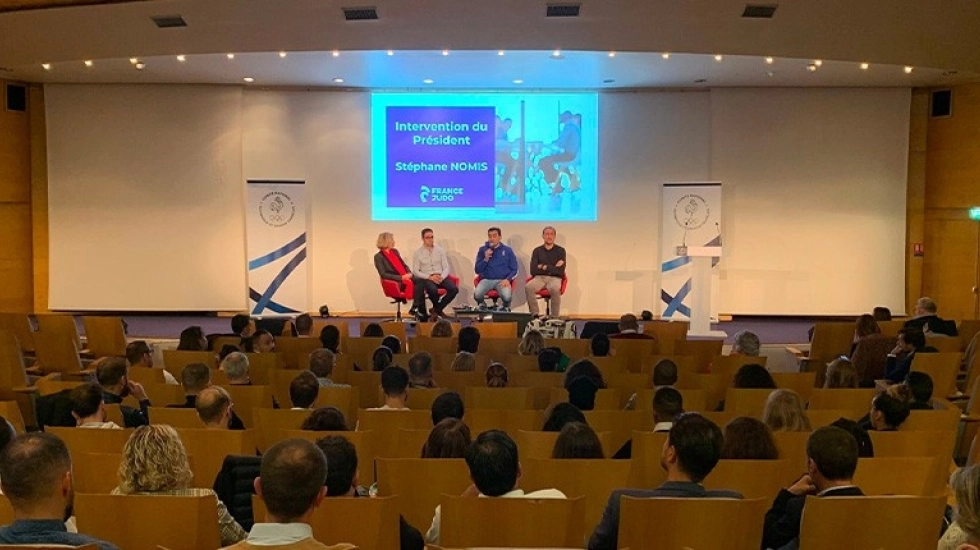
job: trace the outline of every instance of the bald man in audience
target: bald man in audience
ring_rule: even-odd
[[[200,391],[196,400],[195,407],[199,417],[207,429],[230,429],[231,422],[233,413],[232,408],[232,401],[227,391],[220,387],[216,386],[210,386]]]
[[[139,367],[154,368],[152,350],[146,342],[142,340],[138,340],[129,343],[126,348],[126,357],[130,368]],[[171,385],[177,385],[178,383],[176,379],[172,374],[165,370],[161,369],[163,373],[165,383]]]
[[[232,352],[221,362],[220,369],[225,372],[229,385],[251,385],[251,381],[249,375],[249,362],[248,358],[244,353],[238,352]]]
[[[654,340],[653,336],[645,334],[639,332],[640,326],[637,318],[634,314],[628,313],[621,316],[618,326],[620,332],[609,335],[609,339],[635,339]]]

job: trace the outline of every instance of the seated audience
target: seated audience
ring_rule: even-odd
[[[654,367],[652,376],[654,389],[658,389],[662,387],[672,387],[677,383],[678,377],[678,368],[675,362],[669,359],[661,359]]]
[[[17,435],[15,430],[11,423],[4,417],[0,415],[0,456],[2,456],[2,452]],[[2,494],[1,490],[0,494]]]
[[[590,355],[594,357],[606,357],[610,355],[611,347],[611,343],[608,335],[600,332],[593,335],[590,341]]]
[[[874,458],[873,443],[866,429],[864,429],[858,421],[844,418],[840,418],[829,425],[843,429],[852,435],[858,443],[858,454],[859,458]]]
[[[582,411],[572,404],[567,402],[563,402],[552,405],[545,411],[544,416],[545,419],[542,427],[542,431],[551,432],[560,432],[566,424],[573,422],[578,422],[587,423],[586,418]]]
[[[320,348],[312,351],[309,360],[310,370],[317,378],[318,382],[321,387],[350,387],[350,385],[337,383],[331,380],[331,376],[336,365],[336,357],[333,351],[326,348]]]
[[[334,406],[316,408],[304,421],[300,427],[301,430],[312,431],[349,431],[345,416],[342,411]]]
[[[780,491],[765,517],[762,547],[778,549],[798,540],[806,495],[824,497],[863,496],[862,491],[853,484],[852,478],[858,464],[858,445],[851,434],[837,427],[828,426],[817,429],[808,439],[806,447],[807,462],[805,474],[789,487]]]
[[[881,306],[877,306],[873,308],[872,315],[875,320],[879,322],[884,321],[892,321],[892,313],[888,307]]]
[[[436,386],[433,380],[433,357],[427,352],[423,351],[415,353],[411,356],[408,362],[411,388],[435,388]]]
[[[437,396],[433,401],[431,407],[431,416],[433,427],[446,418],[451,418],[462,419],[464,415],[464,404],[461,396],[457,392],[451,391],[447,391]]]
[[[588,424],[580,422],[570,422],[563,427],[554,445],[551,458],[556,459],[600,459],[605,458],[599,437]]]
[[[71,404],[71,414],[75,418],[77,427],[82,428],[109,429],[122,429],[116,423],[106,420],[107,415],[103,398],[103,389],[96,384],[84,384],[71,390],[69,394],[69,400]]]
[[[220,365],[229,354],[236,352],[242,352],[243,350],[238,346],[230,344],[224,344],[220,350],[217,355],[217,358],[220,369]]]
[[[379,372],[384,370],[393,364],[394,357],[389,347],[384,346],[380,346],[375,349],[372,355],[372,371]]]
[[[340,354],[340,343],[341,337],[339,329],[334,325],[326,325],[321,329],[320,336],[321,345],[335,354]]]
[[[179,351],[204,351],[208,350],[208,342],[203,330],[200,326],[192,326],[185,329],[180,333],[177,349]]]
[[[618,328],[619,332],[608,336],[612,339],[655,339],[651,335],[639,333],[639,324],[635,315],[628,313],[620,317]]]
[[[476,358],[474,354],[464,351],[460,351],[455,356],[451,365],[450,370],[454,372],[471,372],[476,370]]]
[[[250,338],[254,333],[255,329],[255,325],[249,316],[245,314],[235,314],[231,320],[231,326],[233,335],[243,339]]]
[[[669,432],[674,419],[684,412],[682,394],[674,388],[664,385],[655,391],[653,399],[654,428],[652,432]],[[632,439],[630,439],[613,455],[613,459],[631,459],[632,447]]]
[[[96,370],[96,377],[103,390],[103,399],[106,404],[119,404],[122,414],[125,427],[130,428],[149,424],[148,409],[151,405],[142,385],[128,379],[128,367],[125,359],[113,357],[109,357],[100,362]],[[131,394],[138,401],[139,410],[123,404],[123,399]]]
[[[271,353],[275,352],[275,340],[273,335],[267,330],[263,329],[255,330],[251,338],[245,338],[242,342],[245,352],[252,353]]]
[[[734,340],[730,355],[734,355],[754,357],[760,356],[761,348],[761,343],[759,337],[754,333],[748,330],[744,330],[739,332],[734,336]]]
[[[557,372],[561,359],[561,353],[555,348],[549,348],[542,349],[538,356],[538,368],[540,372]]]
[[[857,345],[860,340],[865,337],[877,334],[881,334],[880,328],[877,322],[871,314],[863,314],[856,319],[854,338],[850,353],[853,356]]]
[[[923,372],[911,371],[906,377],[904,383],[909,389],[909,393],[911,396],[909,406],[911,410],[931,410],[935,409],[932,399],[934,388],[933,380],[929,374]]]
[[[950,477],[950,486],[955,496],[955,519],[943,535],[937,546],[937,550],[976,550],[980,545],[980,465],[971,465],[959,469]]]
[[[854,388],[858,387],[859,377],[853,363],[844,357],[840,357],[829,363],[828,363],[823,387],[826,389],[839,388]]]
[[[498,362],[492,362],[486,370],[486,382],[488,388],[502,388],[507,387],[508,381],[508,372],[505,366]]]
[[[0,545],[55,545],[78,546],[94,544],[101,550],[119,550],[115,545],[81,534],[68,532],[64,521],[72,515],[71,507],[74,493],[71,458],[67,447],[62,440],[53,435],[40,432],[32,432],[15,437],[0,453],[0,488],[13,509],[14,521],[9,525],[0,528]]]
[[[731,420],[726,426],[724,432],[724,443],[721,453],[721,459],[760,460],[775,460],[779,458],[779,452],[771,431],[767,425],[756,418],[744,417],[738,417]]]
[[[603,513],[601,521],[590,537],[587,548],[591,550],[617,550],[621,496],[625,495],[639,498],[660,497],[685,498],[743,498],[738,492],[723,490],[706,490],[700,482],[714,469],[719,459],[723,442],[722,432],[714,423],[696,413],[685,413],[676,418],[670,430],[659,461],[666,472],[666,480],[660,487],[653,489],[619,489],[612,492]]]
[[[896,346],[897,338],[892,336],[886,336],[879,333],[871,333],[860,337],[854,346],[851,359],[857,374],[859,387],[875,387],[875,381],[884,378],[889,352]]]
[[[540,498],[566,498],[564,494],[555,489],[547,489],[526,493],[517,487],[521,472],[517,445],[505,432],[492,430],[480,433],[467,452],[466,459],[473,485],[463,495],[475,495],[486,497],[542,499]],[[432,523],[425,537],[426,542],[433,544],[440,544],[441,507],[437,507]]]
[[[776,389],[776,383],[767,369],[759,364],[753,363],[741,366],[734,376],[733,385],[735,388],[746,389]],[[714,410],[719,411],[723,411],[725,407],[725,402],[723,399]]]
[[[538,355],[545,346],[545,339],[541,332],[533,329],[525,332],[518,347],[518,354],[523,356]]]
[[[220,527],[222,545],[233,544],[245,538],[246,533],[230,514],[225,506],[211,489],[190,487],[192,476],[186,452],[177,432],[170,426],[158,424],[136,428],[123,448],[121,465],[118,472],[119,484],[111,494],[144,495],[196,496],[212,495],[217,502],[218,515],[216,519]]]
[[[467,352],[473,354],[477,354],[481,335],[477,327],[469,325],[460,329],[458,336],[457,349],[458,352]]]
[[[594,410],[595,397],[599,389],[607,387],[600,371],[596,365],[587,359],[582,359],[570,365],[565,374],[565,388],[568,393],[569,402],[584,411]]]
[[[209,367],[202,363],[192,363],[185,366],[181,371],[181,384],[185,394],[185,403],[181,404],[170,404],[166,407],[177,408],[194,408],[197,397],[204,388],[211,386],[210,371]]]
[[[884,379],[891,383],[901,383],[910,371],[916,353],[934,351],[934,348],[927,348],[925,336],[921,330],[914,328],[904,328],[899,331],[896,347],[887,355]]]
[[[315,375],[309,371],[301,371],[291,382],[289,388],[289,395],[293,410],[303,410],[312,409],[318,397],[320,385]]]
[[[368,338],[382,338],[385,336],[382,328],[379,323],[372,322],[365,326],[364,330],[362,332],[361,337]]]
[[[199,417],[207,429],[231,429],[233,411],[232,410],[233,404],[230,396],[226,390],[218,386],[210,386],[200,391],[195,402],[195,408]]]
[[[312,529],[309,524],[314,510],[322,501],[326,493],[327,460],[323,452],[313,443],[300,439],[288,439],[274,444],[262,457],[259,476],[254,483],[256,492],[266,506],[266,515],[263,522],[254,524],[246,539],[226,550],[271,550],[278,549],[349,550],[356,547],[349,544],[325,545],[313,540]]]
[[[421,458],[465,458],[472,440],[469,428],[462,420],[455,418],[445,418],[434,426],[421,450]]]
[[[400,354],[402,350],[400,341],[397,336],[391,335],[386,335],[382,340],[381,345],[388,348],[394,356],[395,355]]]
[[[911,328],[918,329],[924,333],[950,336],[955,337],[958,333],[955,322],[942,319],[937,314],[938,307],[935,301],[927,297],[921,297],[916,302],[914,310],[914,317],[906,322],[903,328]]]
[[[298,337],[310,337],[313,326],[313,319],[308,313],[304,313],[297,316],[293,324]]]
[[[129,343],[126,348],[126,357],[130,368],[138,367],[149,368],[154,368],[152,350],[146,342],[142,340],[138,340]],[[172,374],[162,368],[165,383],[171,385],[179,384]]]
[[[251,385],[249,373],[249,363],[248,358],[244,353],[238,352],[232,352],[221,361],[220,368],[226,375],[229,385]]]
[[[384,396],[384,405],[377,408],[371,408],[367,410],[408,410],[407,404],[408,396],[409,374],[403,369],[396,366],[389,366],[382,371],[381,378],[381,385]]]
[[[812,431],[811,425],[804,409],[804,404],[796,392],[786,389],[779,389],[770,393],[765,406],[762,421],[773,431]]]
[[[445,319],[440,319],[433,324],[430,333],[430,337],[435,338],[452,338],[454,335],[453,327],[451,322]]]
[[[878,431],[896,431],[910,414],[910,406],[911,392],[907,386],[899,384],[890,386],[887,390],[874,397],[872,401],[872,406],[865,429]]]

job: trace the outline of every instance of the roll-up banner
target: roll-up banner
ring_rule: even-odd
[[[263,180],[247,180],[247,213],[246,217],[249,301],[251,314],[258,316],[288,316],[307,311],[309,299],[307,250],[308,220],[305,181]]]
[[[663,318],[688,319],[691,315],[691,302],[689,298],[692,284],[691,258],[685,254],[686,247],[722,247],[721,230],[721,182],[705,183],[665,183],[662,190],[661,267],[661,300],[660,313]],[[718,289],[719,285],[717,265],[719,260],[715,258],[712,262],[712,305],[711,318],[717,320]]]

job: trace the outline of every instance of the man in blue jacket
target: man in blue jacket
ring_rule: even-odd
[[[518,273],[518,265],[516,256],[511,248],[501,243],[501,230],[497,227],[491,227],[488,231],[488,241],[478,251],[475,264],[475,272],[481,279],[474,291],[474,297],[478,305],[485,306],[485,295],[492,289],[497,289],[505,310],[509,310],[512,298],[512,284]]]

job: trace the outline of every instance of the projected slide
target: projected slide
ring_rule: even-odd
[[[430,93],[426,94],[372,93],[372,220],[499,220],[594,221],[597,216],[598,107],[596,94]]]

